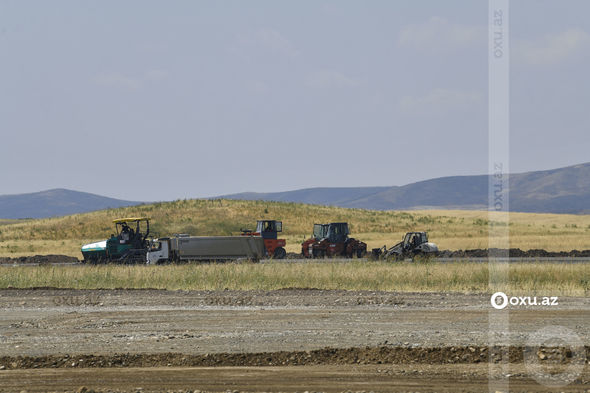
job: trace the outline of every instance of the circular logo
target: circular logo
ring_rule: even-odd
[[[495,292],[491,297],[491,305],[496,309],[500,310],[505,308],[508,304],[508,298],[506,294],[502,292]],[[498,298],[500,298],[502,303],[498,303]]]
[[[556,326],[552,325],[541,329],[531,334],[524,351],[524,359],[526,367],[536,381],[548,387],[563,387],[573,382],[582,373],[586,359],[586,351],[583,343],[578,335],[571,329],[561,326]],[[543,348],[552,347],[560,350],[559,351],[551,350],[551,356],[560,357],[557,353],[562,351],[566,354],[564,358],[553,359],[545,353]]]

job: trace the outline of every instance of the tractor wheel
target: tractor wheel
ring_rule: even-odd
[[[324,254],[325,254],[323,250],[315,249],[313,249],[313,258],[324,258]]]
[[[283,259],[286,257],[286,253],[285,249],[281,247],[277,247],[274,251],[274,253],[273,258],[278,259]]]
[[[420,251],[415,251],[413,255],[412,256],[412,262],[420,262],[424,260],[425,258],[425,254]]]
[[[399,254],[395,253],[393,255],[393,261],[404,261],[405,257],[403,254]]]
[[[420,262],[425,263],[430,262],[435,258],[434,253],[428,253],[420,252],[415,254],[412,260],[415,262]]]

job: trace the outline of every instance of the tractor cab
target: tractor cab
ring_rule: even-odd
[[[145,253],[147,249],[147,237],[149,234],[149,218],[143,217],[133,217],[114,220],[116,234],[114,234],[106,241],[106,252],[110,260],[122,260],[131,262],[142,261],[145,257]]]
[[[94,263],[116,261],[127,263],[132,263],[145,262],[148,245],[146,240],[149,233],[149,218],[143,217],[133,217],[113,220],[116,232],[112,234],[109,239],[99,242],[84,245],[81,250],[85,261]]]
[[[278,232],[282,232],[282,221],[270,220],[259,220],[257,222],[256,233],[259,233],[263,239],[278,239]]]
[[[277,259],[282,259],[286,257],[286,251],[284,248],[286,244],[286,239],[278,239],[278,233],[282,231],[282,221],[272,220],[258,220],[257,223],[256,230],[252,231],[247,229],[242,229],[242,236],[261,236],[264,240],[267,256]]]
[[[326,236],[329,242],[334,243],[341,243],[346,241],[348,237],[349,232],[348,223],[329,223]]]
[[[428,237],[426,232],[408,232],[405,236],[403,242],[403,250],[409,250],[414,249],[423,244],[428,242]]]
[[[328,228],[329,224],[314,224],[313,233],[313,238],[319,240],[323,239],[327,237]]]
[[[137,218],[126,218],[114,220],[117,235],[116,236],[120,244],[129,245],[133,248],[142,248],[149,233],[149,219],[144,217]],[[145,230],[141,228],[145,226]],[[142,223],[146,223],[143,226]]]

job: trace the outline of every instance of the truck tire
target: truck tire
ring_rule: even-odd
[[[278,259],[284,259],[286,256],[286,252],[284,248],[282,247],[277,247],[274,251],[274,253],[273,258]]]

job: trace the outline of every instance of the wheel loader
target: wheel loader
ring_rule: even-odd
[[[433,257],[438,251],[438,246],[434,243],[428,241],[428,236],[426,232],[407,232],[402,241],[389,248],[384,245],[384,247],[372,249],[372,256],[376,259],[387,259],[402,260],[407,258],[426,257]]]

